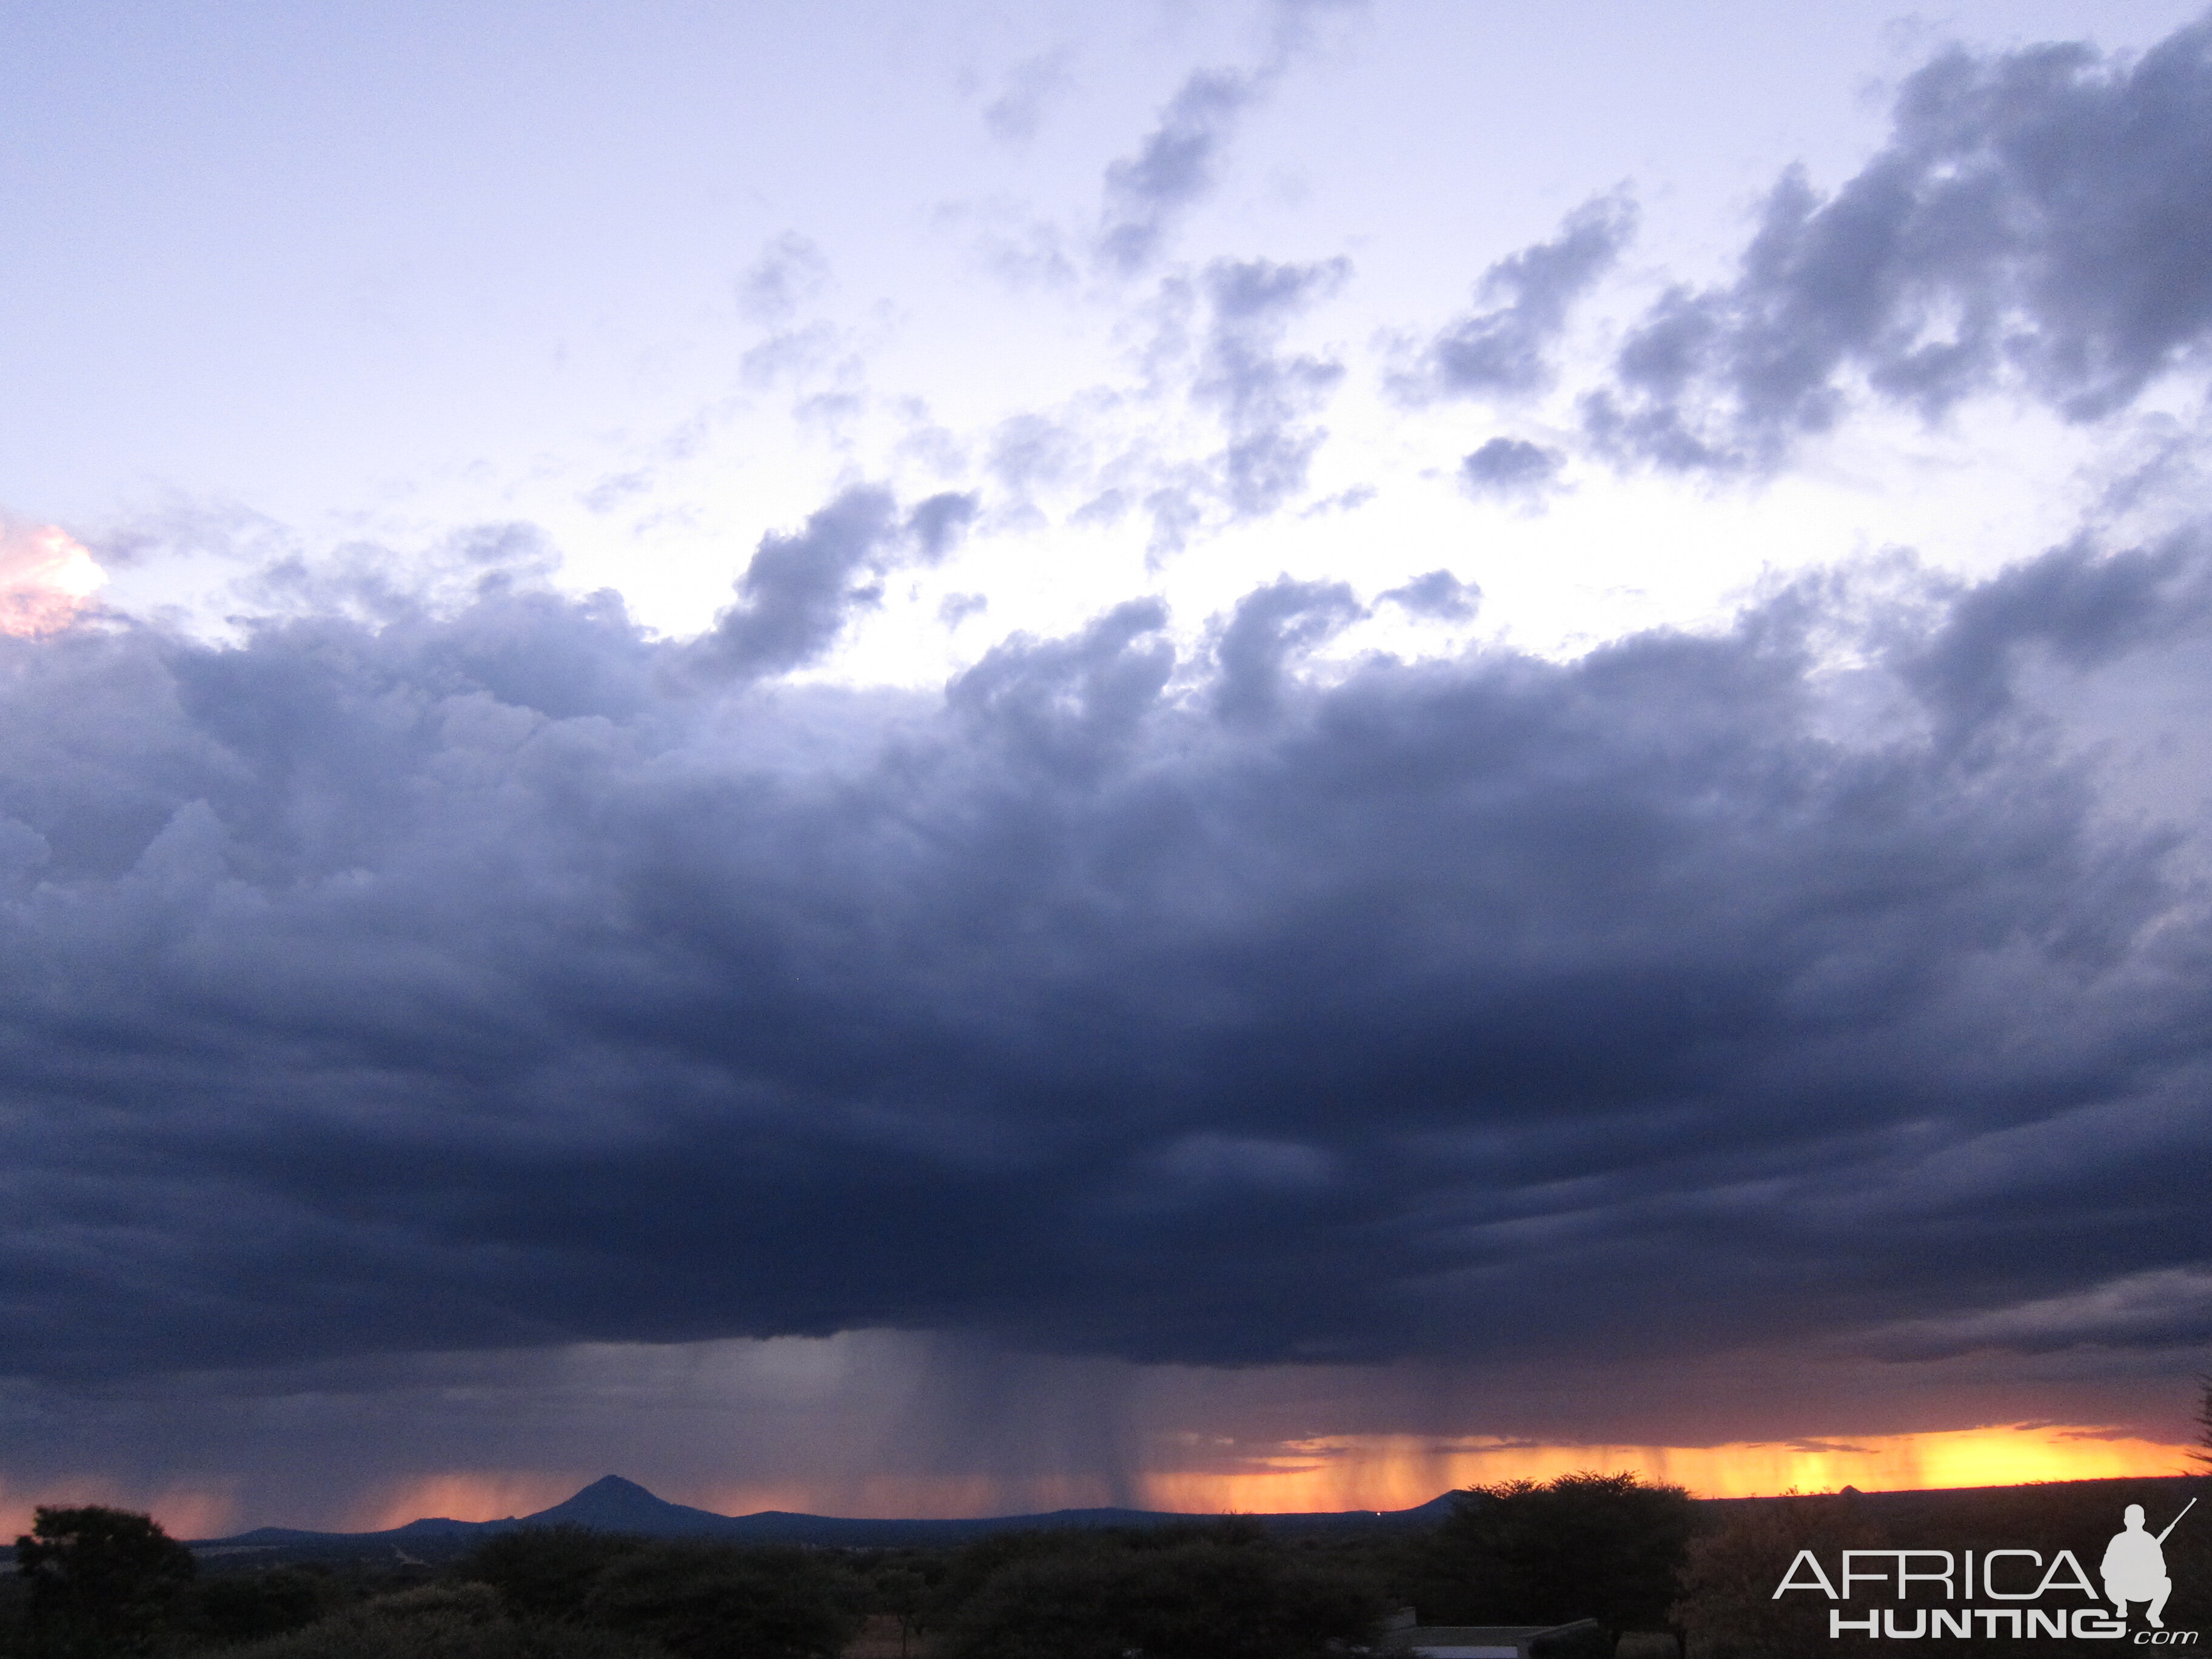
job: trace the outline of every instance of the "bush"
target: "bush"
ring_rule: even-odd
[[[519,1618],[568,1621],[578,1617],[594,1580],[604,1569],[647,1547],[644,1539],[564,1525],[550,1528],[526,1528],[494,1536],[469,1553],[454,1569],[460,1578],[489,1584],[497,1589],[509,1612]]]
[[[798,1549],[749,1548],[709,1542],[670,1541],[645,1545],[603,1566],[593,1577],[579,1615],[592,1624],[650,1638],[684,1659],[834,1659],[860,1625],[851,1606],[854,1588],[818,1554]]]
[[[225,1650],[225,1659],[669,1659],[665,1649],[612,1632],[509,1620],[495,1591],[483,1583],[432,1584],[368,1601],[298,1631],[243,1648]]]
[[[194,1630],[219,1642],[234,1643],[269,1637],[301,1627],[332,1612],[346,1597],[326,1567],[303,1565],[263,1571],[227,1573],[202,1581],[192,1597]]]
[[[1253,1529],[1226,1528],[1204,1534],[1060,1535],[1023,1547],[1000,1547],[1003,1562],[954,1613],[939,1652],[944,1659],[1119,1659],[1133,1649],[1150,1659],[1317,1659],[1335,1644],[1364,1642],[1379,1622],[1382,1600],[1364,1582],[1322,1562],[1300,1559]]]

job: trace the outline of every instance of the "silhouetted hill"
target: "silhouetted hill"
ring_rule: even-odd
[[[662,1537],[720,1537],[736,1541],[810,1544],[849,1547],[950,1545],[997,1532],[1049,1528],[1151,1526],[1193,1522],[1206,1516],[1115,1508],[1060,1510],[1048,1513],[946,1520],[852,1518],[773,1511],[731,1517],[664,1500],[635,1482],[611,1474],[593,1482],[562,1503],[529,1516],[478,1522],[428,1517],[382,1531],[345,1534],[267,1527],[221,1539],[194,1540],[193,1548],[209,1552],[301,1554],[407,1553],[428,1548],[444,1555],[497,1533],[526,1527],[580,1526],[593,1530]],[[1402,1512],[1349,1511],[1265,1515],[1250,1517],[1273,1529],[1304,1532],[1427,1525],[1442,1517],[1452,1495],[1447,1494]]]
[[[737,1519],[663,1500],[639,1484],[610,1474],[587,1486],[563,1502],[525,1518],[518,1524],[540,1526],[574,1525],[594,1530],[660,1536],[725,1534],[741,1523]]]

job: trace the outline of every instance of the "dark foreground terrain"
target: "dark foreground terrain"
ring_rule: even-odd
[[[0,1659],[1320,1659],[1384,1644],[1390,1614],[1412,1607],[1423,1625],[1555,1625],[1593,1618],[1628,1651],[1650,1654],[1664,1632],[1699,1659],[1790,1659],[1796,1655],[2057,1656],[2201,1647],[2212,1638],[2212,1500],[2186,1511],[2163,1546],[2172,1589],[2161,1632],[2147,1626],[2139,1603],[2121,1633],[2100,1633],[2094,1581],[2127,1504],[2140,1504],[2155,1533],[2212,1485],[2200,1478],[2057,1483],[2014,1487],[1703,1501],[1632,1476],[1591,1474],[1451,1494],[1411,1511],[1204,1519],[1109,1510],[964,1522],[876,1522],[775,1514],[727,1518],[671,1504],[611,1477],[541,1515],[483,1524],[429,1519],[379,1534],[334,1534],[270,1529],[186,1546],[167,1539],[147,1517],[107,1510],[46,1510],[18,1573],[0,1582]],[[1956,1577],[1967,1552],[2004,1552],[1999,1596]],[[1917,1551],[1905,1597],[1863,1577],[1893,1569],[1897,1551]],[[1862,1573],[1847,1599],[1831,1600],[1814,1581],[1839,1578],[1847,1549]],[[1911,1635],[1940,1607],[1972,1634]]]

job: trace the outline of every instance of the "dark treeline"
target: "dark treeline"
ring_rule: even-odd
[[[1842,1548],[2073,1549],[2091,1572],[2124,1504],[2142,1501],[2160,1523],[2206,1481],[2103,1481],[1968,1492],[1702,1502],[1626,1474],[1589,1474],[1467,1492],[1425,1532],[1275,1534],[1250,1517],[1157,1528],[999,1534],[957,1547],[850,1550],[647,1539],[558,1527],[502,1533],[444,1565],[298,1563],[260,1569],[199,1561],[145,1516],[106,1509],[43,1510],[0,1596],[0,1659],[1320,1659],[1379,1644],[1393,1610],[1415,1607],[1423,1624],[1553,1625],[1595,1618],[1607,1634],[1670,1632],[1695,1659],[1777,1659],[1843,1651],[1826,1630],[1827,1601],[1771,1593],[1801,1547],[1832,1564]],[[2166,1545],[2174,1590],[2167,1626],[2201,1629],[2212,1621],[2212,1503]],[[1911,1651],[1935,1656],[2017,1650],[1996,1642],[1918,1641]],[[2072,1652],[2069,1644],[2043,1642],[2038,1653]]]

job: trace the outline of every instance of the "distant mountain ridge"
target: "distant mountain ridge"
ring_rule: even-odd
[[[485,1522],[423,1517],[380,1532],[337,1533],[266,1527],[225,1538],[192,1540],[196,1548],[301,1548],[316,1546],[404,1545],[411,1540],[455,1542],[528,1527],[569,1526],[655,1537],[712,1537],[742,1542],[811,1544],[858,1547],[953,1543],[996,1532],[1048,1528],[1147,1526],[1203,1522],[1205,1516],[1114,1508],[1060,1510],[1048,1513],[946,1520],[834,1517],[772,1510],[732,1517],[664,1500],[634,1481],[608,1474],[562,1502],[530,1516]],[[1449,1493],[1403,1511],[1348,1511],[1261,1515],[1249,1517],[1274,1529],[1294,1530],[1425,1524],[1441,1518],[1453,1495]]]
[[[948,1520],[832,1517],[775,1510],[732,1517],[664,1500],[638,1484],[611,1474],[593,1482],[558,1504],[529,1516],[486,1522],[424,1517],[384,1531],[345,1534],[266,1527],[225,1538],[189,1540],[194,1548],[212,1554],[252,1553],[262,1565],[287,1559],[395,1553],[402,1561],[416,1561],[409,1545],[448,1560],[485,1537],[526,1527],[579,1526],[593,1530],[672,1538],[704,1537],[741,1542],[871,1547],[950,1546],[1000,1531],[1189,1524],[1213,1518],[1204,1515],[1108,1508]],[[1423,1527],[1443,1520],[1457,1492],[1447,1492],[1427,1503],[1405,1510],[1261,1514],[1247,1517],[1274,1531],[1295,1533]],[[1963,1495],[2025,1489],[2017,1486],[1938,1489],[1859,1493],[1846,1488],[1850,1501],[1879,1516],[1917,1514]],[[2203,1476],[2103,1478],[2039,1486],[2111,1491],[2115,1504],[2148,1489],[2193,1492]],[[1772,1496],[1700,1500],[1721,1509],[1777,1503]]]

